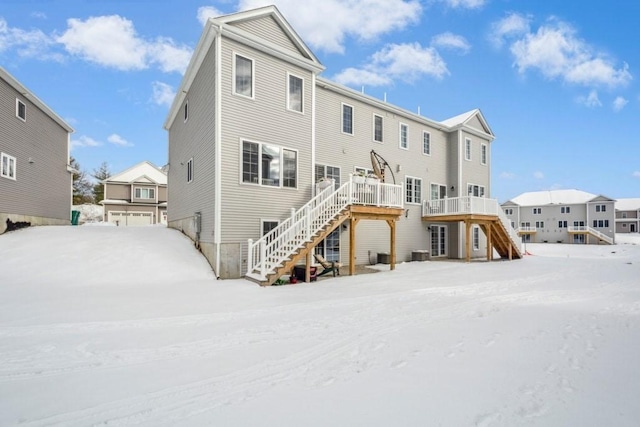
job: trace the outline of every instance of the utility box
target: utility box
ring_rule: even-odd
[[[377,256],[377,262],[380,264],[390,264],[391,262],[391,255],[388,253],[378,253]]]
[[[430,260],[430,254],[428,250],[414,250],[416,251],[412,251],[412,261],[425,261]]]

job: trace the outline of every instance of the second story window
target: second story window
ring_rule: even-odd
[[[378,115],[374,115],[374,141],[382,143],[383,141],[383,117]]]
[[[399,132],[400,132],[399,139],[399,144],[400,148],[404,149],[408,149],[408,125],[400,123],[400,127]]]
[[[297,151],[283,148],[278,146],[248,141],[242,141],[242,183],[256,184],[264,186],[277,187],[296,188],[297,184]]]
[[[423,154],[427,155],[431,155],[430,137],[430,133],[425,131],[423,133]]]
[[[155,199],[155,189],[151,188],[135,188],[134,192],[136,200],[137,199],[144,199],[151,200]]]
[[[487,160],[488,148],[486,144],[482,144],[481,147],[481,164],[485,165],[487,164]]]
[[[419,178],[409,177],[405,177],[406,199],[406,203],[410,203],[417,204],[421,203],[421,196],[422,180]]]
[[[342,133],[346,134],[353,135],[353,107],[346,104],[342,104]]]
[[[513,209],[511,208],[505,208],[504,211],[505,214],[508,215],[513,215]]]
[[[290,110],[302,113],[303,111],[303,79],[293,75],[288,75],[288,104],[287,108]]]
[[[26,107],[25,103],[24,103],[18,99],[16,99],[16,117],[23,121],[26,121]]]
[[[596,212],[606,212],[606,205],[596,205]]]
[[[254,62],[250,59],[237,54],[235,54],[234,69],[234,93],[240,95],[252,98],[254,97]]]
[[[561,213],[564,214],[569,214],[570,212],[570,207],[568,206],[565,206],[561,207]]]
[[[534,207],[533,209],[533,213],[534,215],[538,215],[541,214],[542,209],[538,207]]]
[[[0,177],[16,180],[16,158],[5,153],[0,153]]]

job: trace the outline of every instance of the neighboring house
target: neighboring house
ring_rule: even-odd
[[[377,263],[376,254],[390,252],[392,269],[395,261],[411,261],[413,250],[430,250],[432,258],[492,257],[494,244],[501,255],[520,255],[517,248],[510,249],[509,237],[485,240],[485,231],[497,230],[499,205],[490,197],[491,145],[494,136],[482,113],[476,109],[441,123],[319,77],[324,67],[273,5],[208,20],[164,125],[169,135],[169,200],[168,225],[189,235],[198,244],[219,278],[252,277],[266,285],[313,250],[330,260],[350,265]],[[379,187],[359,188],[358,198],[346,192],[331,196],[341,204],[339,212],[326,212],[328,224],[307,240],[283,242],[307,231],[294,228],[325,205],[314,184],[330,179],[337,194],[349,187],[352,174],[374,172],[372,157],[386,160],[384,183],[379,186],[387,192],[375,199]],[[480,220],[451,215],[470,209],[471,198],[484,201],[472,207],[492,208],[492,213]],[[267,266],[268,251],[288,253]]]
[[[116,174],[102,181],[104,185],[104,195],[105,199],[100,202],[104,207],[104,220],[119,226],[137,226],[157,224],[166,224],[167,214],[167,174],[161,169],[146,160],[122,172]]]
[[[70,221],[72,198],[72,169],[69,164],[70,134],[74,131],[70,126],[4,69],[0,66],[0,234],[19,225],[68,225]]]
[[[615,229],[617,233],[635,233],[640,232],[640,198],[622,198],[616,200],[615,207],[615,221],[616,227]]]
[[[615,244],[615,200],[601,195],[597,195],[574,189],[569,190],[555,190],[531,192],[524,193],[502,204],[502,208],[524,242],[549,243],[604,243]]]

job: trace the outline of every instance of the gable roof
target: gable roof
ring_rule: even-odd
[[[147,183],[163,185],[167,185],[167,176],[165,172],[148,161],[143,161],[119,173],[113,175],[102,181],[105,183],[113,182],[126,183]]]
[[[622,198],[616,200],[615,209],[621,211],[631,211],[640,210],[640,198]]]
[[[74,129],[69,125],[34,94],[24,86],[3,68],[0,65],[0,77],[8,83],[12,87],[23,96],[36,106],[43,112],[69,133],[73,133]]]
[[[479,109],[472,110],[442,121],[440,122],[453,130],[465,127],[474,129],[489,135],[493,138],[495,137],[486,120]],[[474,125],[476,121],[479,123],[480,128]]]
[[[200,68],[215,39],[221,36],[234,40],[294,64],[302,68],[311,70],[316,74],[325,69],[318,59],[297,34],[275,6],[271,5],[256,9],[210,18],[205,25],[200,38],[192,56],[179,88],[176,93],[168,115],[163,126],[167,131],[175,119]],[[230,24],[266,18],[268,17],[274,19],[278,25],[297,48],[300,54],[296,55],[291,51],[282,47],[266,39],[262,38]]]
[[[570,189],[566,190],[549,190],[523,193],[509,201],[520,206],[533,206],[556,205],[583,204],[595,200],[593,199],[606,200],[613,200],[604,196],[600,196],[579,190],[575,189]]]

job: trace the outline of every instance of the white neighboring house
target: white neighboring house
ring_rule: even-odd
[[[104,185],[104,195],[105,199],[100,202],[104,207],[104,220],[119,226],[140,226],[167,223],[167,174],[161,169],[147,161],[143,161],[122,172],[116,174],[102,181]]]
[[[622,198],[617,200],[615,206],[616,215],[615,220],[616,228],[615,226],[616,233],[636,233],[640,232],[640,198]]]
[[[602,195],[597,195],[574,189],[566,190],[550,190],[524,193],[502,204],[503,210],[524,242],[547,243],[615,243],[615,200]]]

